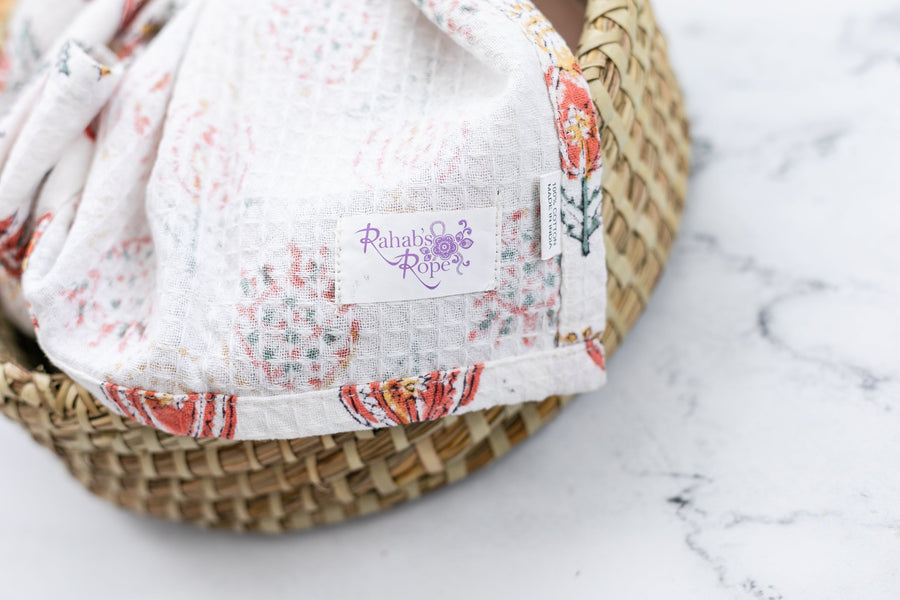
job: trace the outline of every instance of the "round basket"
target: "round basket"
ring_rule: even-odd
[[[546,425],[572,398],[552,396],[542,401],[502,407],[405,426],[296,439],[271,441],[234,441],[173,436],[117,416],[47,362],[34,342],[17,333],[9,324],[0,321],[0,411],[26,429],[36,441],[57,453],[72,474],[91,492],[133,511],[208,527],[271,532],[300,529],[382,510],[457,480],[496,459]],[[601,121],[603,162],[603,214],[608,266],[608,323],[602,340],[609,355],[617,348],[644,308],[669,255],[682,212],[689,166],[688,128],[680,92],[666,57],[666,47],[647,0],[588,0],[578,56]]]

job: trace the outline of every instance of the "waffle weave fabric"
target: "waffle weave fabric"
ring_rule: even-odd
[[[597,389],[606,379],[600,335],[605,326],[606,270],[601,218],[601,166],[598,122],[586,83],[563,39],[530,3],[507,0],[91,0],[21,0],[8,25],[0,67],[0,296],[6,314],[37,341],[51,362],[119,414],[176,435],[246,439],[289,438],[411,423],[496,406]],[[545,251],[551,236],[557,252]]]

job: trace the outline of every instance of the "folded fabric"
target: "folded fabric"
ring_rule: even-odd
[[[174,434],[242,439],[289,438],[411,423],[496,406],[597,389],[606,379],[600,335],[605,327],[606,270],[602,231],[599,127],[587,85],[564,40],[530,3],[507,0],[278,0],[262,3],[233,0],[21,0],[8,25],[0,68],[0,299],[8,316],[35,338],[51,362],[119,414]]]

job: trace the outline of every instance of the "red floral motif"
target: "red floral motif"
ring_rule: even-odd
[[[471,403],[477,393],[484,364],[480,363],[469,367],[432,372],[424,376],[394,379],[384,382],[373,382],[368,384],[343,386],[340,391],[340,398],[343,405],[358,423],[371,427],[399,425],[442,418]]]
[[[121,414],[144,425],[154,427],[171,434],[189,436],[197,438],[210,437],[233,439],[237,425],[236,396],[207,393],[195,393],[179,395],[166,394],[131,388],[124,388],[112,383],[103,383],[100,387],[102,394],[117,407]]]
[[[574,64],[565,69],[552,65],[544,75],[551,94],[555,95],[554,103],[557,113],[556,124],[560,139],[565,141],[566,151],[561,154],[561,166],[570,179],[589,176],[600,167],[600,143],[595,112],[589,90],[583,85],[583,76],[578,66]]]
[[[350,305],[338,306],[334,304],[334,279],[328,276],[323,265],[328,249],[323,247],[315,256],[305,255],[293,241],[285,250],[291,261],[286,270],[279,270],[271,264],[266,264],[255,272],[242,271],[241,284],[244,300],[238,307],[239,318],[237,328],[243,350],[253,365],[262,371],[266,380],[285,390],[321,389],[332,385],[337,376],[346,369],[359,336],[359,322],[353,317]],[[321,308],[322,300],[328,301],[326,309]]]
[[[599,171],[601,164],[601,149],[597,117],[587,84],[574,56],[560,35],[532,3],[509,1],[507,5],[507,15],[522,26],[526,35],[539,49],[545,71],[545,79],[552,104],[556,113],[556,124],[560,144],[561,166],[568,177],[561,190],[564,201],[562,218],[566,234],[581,243],[582,256],[590,255],[592,236],[600,229],[602,192]]]
[[[586,351],[591,359],[600,369],[605,370],[605,361],[602,347],[599,341],[595,338],[589,338],[585,340]]]

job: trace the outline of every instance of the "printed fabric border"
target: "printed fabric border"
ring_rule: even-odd
[[[100,381],[82,373],[70,373],[74,380],[91,392],[114,413],[174,435],[245,440],[264,439],[287,439],[408,424],[504,405],[541,400],[549,396],[575,394],[597,389],[606,383],[605,355],[598,337],[591,337],[581,343],[536,353],[380,382],[367,382],[290,395],[270,396],[238,396],[209,393],[171,394],[123,387],[107,381]]]

